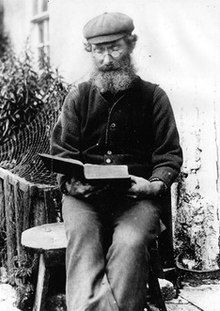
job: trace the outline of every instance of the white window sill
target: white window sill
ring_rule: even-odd
[[[44,12],[40,14],[34,16],[31,20],[32,23],[38,23],[44,20],[49,19],[49,14],[48,12]]]

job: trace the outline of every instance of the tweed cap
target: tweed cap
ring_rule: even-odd
[[[134,26],[133,21],[130,17],[122,13],[115,12],[107,13],[107,12],[103,14],[93,18],[84,26],[83,30],[83,34],[89,43],[94,44],[109,42],[111,42],[119,39],[130,33],[134,30]]]

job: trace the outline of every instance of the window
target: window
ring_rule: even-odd
[[[50,54],[49,45],[49,19],[48,4],[48,0],[32,0],[33,2],[33,17],[31,21],[34,25],[35,29],[35,43],[37,50],[37,55],[38,59],[43,66],[45,59],[45,58],[49,59],[49,52]]]

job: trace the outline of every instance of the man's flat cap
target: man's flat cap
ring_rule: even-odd
[[[107,42],[111,42],[120,39],[129,34],[134,30],[134,26],[133,21],[130,17],[124,14],[116,12],[109,13],[105,13],[96,17],[92,19],[84,26],[83,30],[83,34],[89,43],[94,44],[102,43]]]

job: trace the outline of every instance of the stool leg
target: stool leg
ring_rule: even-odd
[[[162,268],[162,264],[160,258],[158,250],[158,247],[157,240],[154,245],[153,244],[150,250],[150,259],[149,280],[149,287],[151,299],[152,299],[156,306],[160,311],[167,311],[167,309],[164,300],[162,296],[161,290],[159,282],[158,277],[164,278],[164,273]]]
[[[46,296],[47,294],[48,288],[49,274],[49,270],[46,268],[44,255],[42,252],[40,255],[39,262],[39,266],[37,283],[35,295],[35,299],[33,309],[33,311],[44,311],[45,301]]]
[[[167,311],[167,309],[163,298],[162,295],[158,278],[157,277],[154,273],[155,272],[152,272],[150,278],[151,276],[151,279],[149,283],[150,287],[151,295],[152,299],[156,306],[159,310],[160,311]]]

